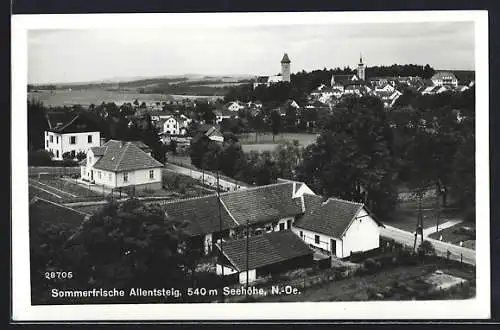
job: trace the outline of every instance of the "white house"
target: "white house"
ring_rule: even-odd
[[[238,117],[237,113],[234,112],[229,110],[223,109],[217,109],[219,110],[215,110],[214,112],[216,116],[216,123],[219,124],[225,119],[235,118],[239,118]]]
[[[212,126],[203,134],[208,137],[210,140],[221,143],[224,142],[224,137],[223,135],[217,127]]]
[[[73,160],[80,151],[86,153],[89,148],[99,146],[100,144],[100,132],[97,123],[85,116],[80,114],[54,113],[50,113],[46,115],[49,129],[44,132],[45,144],[45,150],[52,152],[54,160],[62,160],[65,153],[70,153]]]
[[[137,189],[162,189],[162,172],[163,164],[159,162],[140,148],[136,143],[115,140],[111,140],[99,147],[93,147],[88,150],[86,159],[81,164],[81,179],[94,184],[101,185],[108,188],[130,187],[132,186]]]
[[[326,201],[320,196],[305,194],[304,198],[306,211],[304,215],[295,222],[292,230],[310,246],[328,253],[339,258],[344,258],[348,257],[355,252],[363,252],[378,248],[379,244],[380,227],[383,225],[374,219],[367,211],[362,204],[329,197]]]
[[[457,87],[458,83],[458,80],[455,75],[451,72],[447,72],[443,71],[444,72],[439,72],[433,75],[431,78],[432,83],[436,86],[446,86]]]
[[[283,230],[250,237],[247,239],[243,238],[230,241],[223,244],[222,249],[218,243],[217,248],[221,251],[223,256],[217,261],[216,272],[220,276],[224,270],[224,275],[233,276],[237,274],[237,279],[240,284],[244,284],[248,281],[250,283],[254,282],[257,278],[270,274],[276,274],[284,271],[301,267],[308,267],[312,264],[314,251],[290,230]],[[248,254],[246,253],[248,243]]]
[[[171,115],[162,119],[162,125],[163,133],[171,135],[184,135],[187,133],[187,129],[191,120],[184,115],[177,116]]]
[[[226,104],[226,108],[231,111],[236,112],[245,108],[245,104],[238,101],[233,101]]]

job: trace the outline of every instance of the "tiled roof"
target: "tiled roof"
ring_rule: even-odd
[[[333,75],[332,78],[332,82],[335,84],[340,84],[342,85],[352,83],[353,81],[354,74],[351,74],[347,75]]]
[[[216,232],[219,232],[221,227],[220,221],[222,218],[222,230],[225,230],[239,226],[232,218],[222,203],[220,208],[221,216],[219,218],[219,203],[216,195],[210,195],[201,197],[187,199],[167,202],[164,206],[167,214],[180,221],[187,221],[190,235],[195,236]]]
[[[222,202],[221,207],[221,211],[223,226],[224,230],[246,224],[247,220],[251,224],[271,221],[290,216],[294,216],[302,213],[301,204],[299,198],[292,199],[293,187],[293,182],[286,182],[229,192],[221,193],[220,198]],[[195,236],[219,231],[219,217],[218,200],[216,194],[188,199],[172,201],[163,204],[167,213],[177,218],[177,220],[190,222],[189,231]]]
[[[363,206],[363,204],[333,198],[329,198],[326,202],[322,202],[322,196],[305,196],[306,211],[304,216],[297,221],[294,225],[296,227],[338,238],[343,234],[348,227],[355,216],[356,216]]]
[[[257,187],[228,193],[221,194],[221,198],[233,217],[241,224],[245,224],[247,220],[251,223],[256,223],[268,221],[285,217],[297,215],[301,213],[301,204],[299,198],[292,199],[293,189],[293,182],[285,182]]]
[[[115,140],[110,140],[102,146],[106,148],[104,155],[95,163],[94,168],[109,171],[118,172],[152,168],[163,167],[163,164],[159,162],[142,150],[135,144],[132,142],[119,141]]]
[[[91,149],[94,155],[96,156],[100,156],[104,155],[105,151],[106,151],[106,147],[102,146],[100,147],[92,147]]]
[[[261,235],[248,237],[248,255],[247,252],[247,238],[230,241],[223,244],[223,252],[230,262],[236,267],[238,271],[243,271],[247,270],[247,255],[248,257],[248,270],[257,269],[266,266],[282,262],[294,258],[313,254],[313,252],[296,234],[289,230],[284,230]]]
[[[219,130],[216,127],[212,126],[212,127],[208,129],[205,133],[205,136],[209,137],[212,136],[218,136],[222,137],[223,136]]]

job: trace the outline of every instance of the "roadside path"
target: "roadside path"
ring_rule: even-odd
[[[463,262],[473,265],[475,265],[476,259],[476,251],[474,250],[462,247],[449,243],[444,242],[426,237],[425,240],[429,241],[434,247],[437,255],[447,257],[447,252],[450,251],[450,259],[461,261],[461,257]],[[381,228],[381,236],[395,240],[395,241],[410,247],[413,247],[414,241],[414,234],[385,224],[385,228]],[[418,236],[417,241],[417,248],[420,244],[420,239]]]
[[[463,222],[463,220],[459,219],[453,219],[455,220],[450,220],[443,223],[438,226],[438,230],[437,231],[440,231],[444,229],[449,228]],[[433,226],[431,227],[425,228],[423,231],[423,235],[425,238],[432,234],[436,232],[436,228],[437,227]]]

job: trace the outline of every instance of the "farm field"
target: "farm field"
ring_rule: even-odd
[[[75,91],[61,90],[32,92],[28,93],[28,97],[36,99],[42,102],[47,106],[70,106],[78,104],[85,106],[92,104],[98,105],[103,102],[114,102],[118,105],[127,102],[133,103],[136,99],[140,102],[144,102],[148,103],[189,98],[208,98],[212,99],[217,97],[209,96],[177,95],[155,94],[143,94],[131,92],[108,91],[100,89],[89,89],[87,90],[79,90]]]

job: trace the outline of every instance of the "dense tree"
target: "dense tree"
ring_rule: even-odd
[[[273,158],[275,159],[277,171],[277,176],[283,178],[290,179],[294,179],[297,166],[300,164],[303,150],[298,141],[294,140],[285,142],[278,145],[273,153]]]
[[[276,134],[277,136],[280,132],[282,124],[281,121],[281,116],[277,110],[273,110],[271,113],[271,128],[273,135],[273,141],[274,141]]]
[[[188,223],[182,223],[168,216],[159,205],[147,205],[135,199],[130,199],[121,204],[111,202],[94,215],[87,221],[83,223],[82,227],[66,244],[71,247],[79,247],[82,252],[81,260],[74,260],[88,271],[82,273],[78,273],[78,277],[94,287],[113,288],[124,288],[138,287],[151,288],[168,286],[181,287],[185,282],[186,275],[185,266],[193,262],[187,258],[188,234],[186,230]]]
[[[45,119],[46,109],[41,101],[33,99],[29,99],[27,105],[28,115],[27,113],[28,121],[28,150],[35,150],[42,149],[45,147],[44,142],[45,140],[44,135],[44,131],[48,129],[48,124],[46,118]]]
[[[394,165],[390,152],[390,143],[388,139],[388,127],[383,106],[377,98],[368,97],[347,99],[340,109],[334,112],[322,129],[321,133],[316,142],[305,149],[303,157],[304,161],[298,169],[298,178],[312,185],[318,193],[328,196],[336,196],[347,199],[365,202],[376,213],[388,214],[392,210],[395,191]]]

